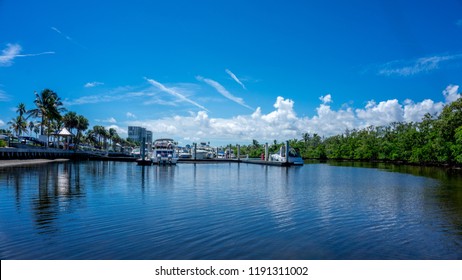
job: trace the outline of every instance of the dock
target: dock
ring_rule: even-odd
[[[8,161],[9,160],[21,160],[42,159],[53,160],[58,159],[77,160],[90,160],[111,161],[132,162],[136,162],[140,165],[151,165],[154,163],[150,160],[142,160],[120,153],[111,153],[104,151],[81,151],[65,150],[41,147],[19,147],[17,148],[0,148],[0,160]],[[289,167],[295,165],[293,162],[274,161],[269,157],[268,148],[268,143],[265,146],[265,154],[260,158],[255,158],[241,157],[239,146],[237,157],[231,158],[213,158],[209,159],[179,158],[177,163],[191,163],[195,164],[204,163],[242,163],[263,165],[270,166]],[[288,140],[286,143],[286,147],[288,147]]]

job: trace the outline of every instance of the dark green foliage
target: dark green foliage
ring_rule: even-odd
[[[311,135],[307,133],[302,134],[302,141],[292,140],[290,145],[298,150],[304,158],[359,160],[374,160],[395,161],[419,164],[462,164],[462,98],[450,104],[446,105],[439,116],[425,115],[421,122],[416,123],[398,122],[392,123],[387,126],[376,127],[372,126],[358,130],[346,130],[343,134],[322,138],[316,134]]]

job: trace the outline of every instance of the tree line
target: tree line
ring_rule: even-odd
[[[439,164],[462,165],[462,98],[459,99],[445,106],[440,114],[436,115],[426,114],[420,122],[394,122],[385,126],[371,126],[361,129],[346,130],[341,134],[328,137],[322,137],[317,134],[304,133],[300,139],[293,139],[289,141],[289,145],[294,148],[306,159],[321,159],[383,161],[388,161],[418,164]],[[241,154],[248,154],[252,157],[259,157],[264,151],[264,145],[260,144],[257,140],[253,140],[252,144],[241,147]],[[271,153],[277,152],[282,144],[275,141],[268,146]]]

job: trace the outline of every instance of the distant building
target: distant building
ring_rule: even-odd
[[[129,126],[128,129],[128,138],[134,141],[141,143],[144,137],[145,140],[146,138],[146,129],[142,127],[134,126]],[[152,136],[151,137],[152,139]]]
[[[129,126],[128,129],[128,138],[134,141],[141,143],[143,139],[144,138],[146,142],[144,143],[148,143],[150,145],[152,144],[153,140],[153,136],[152,131],[150,131],[146,130],[146,128],[135,126]]]
[[[152,131],[148,131],[147,129],[146,134],[146,143],[152,144],[153,142],[153,135]]]

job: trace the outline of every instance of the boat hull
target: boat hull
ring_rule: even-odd
[[[172,165],[177,163],[178,159],[179,158],[170,158],[164,157],[166,158],[155,158],[151,161],[155,164],[162,165]]]

